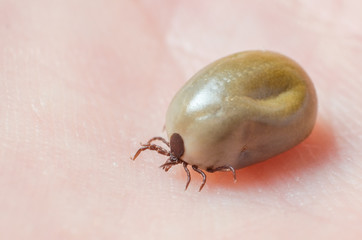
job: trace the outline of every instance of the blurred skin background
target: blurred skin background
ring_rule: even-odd
[[[362,158],[361,154],[362,124],[361,96],[362,28],[361,1],[289,1],[285,0],[269,1],[125,1],[17,1],[3,0],[0,6],[0,239],[280,239],[360,239],[362,235]],[[182,166],[174,167],[167,174],[158,168],[166,158],[153,152],[144,153],[134,162],[128,159],[139,147],[139,143],[157,135],[166,136],[162,130],[168,104],[176,92],[191,76],[208,63],[229,54],[250,49],[266,49],[283,53],[301,64],[313,80],[318,94],[319,108],[317,123],[310,137],[295,148],[263,163],[237,171],[238,182],[234,184],[230,173],[209,174],[207,183],[201,194],[197,191],[201,181],[200,176],[193,173],[189,190],[183,192],[186,179]]]

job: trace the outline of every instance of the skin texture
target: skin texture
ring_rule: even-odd
[[[186,83],[178,92],[171,102],[166,115],[166,129],[169,136],[176,132],[181,135],[185,144],[185,152],[181,158],[189,164],[198,166],[203,169],[213,169],[224,166],[230,166],[237,169],[269,159],[269,158],[287,150],[304,140],[311,132],[316,121],[317,103],[315,90],[312,82],[302,68],[292,60],[282,55],[267,51],[247,51],[228,56],[212,63],[201,70]]]
[[[362,93],[361,74],[362,52],[362,5],[361,1],[106,1],[47,1],[43,0],[25,1],[0,1],[0,239],[7,239],[231,239],[362,239],[362,150]],[[185,193],[185,173],[181,165],[166,172],[156,167],[165,162],[165,157],[151,152],[144,152],[136,162],[128,159],[139,147],[139,143],[157,135],[167,136],[163,130],[166,111],[174,95],[195,72],[219,57],[249,49],[270,49],[291,57],[303,67],[313,80],[318,96],[318,119],[311,135],[299,145],[272,159],[237,171],[238,182],[234,184],[230,172],[208,174],[207,184],[199,194],[200,176],[192,171],[189,189]]]

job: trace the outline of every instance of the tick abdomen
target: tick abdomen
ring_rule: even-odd
[[[266,51],[248,51],[231,55],[210,64],[193,76],[175,96],[168,109],[166,119],[166,129],[169,136],[177,132],[184,139],[185,151],[182,159],[189,164],[205,169],[229,165],[237,169],[265,160],[295,146],[309,135],[315,123],[317,106],[316,94],[312,83],[302,68],[292,60],[282,55]]]

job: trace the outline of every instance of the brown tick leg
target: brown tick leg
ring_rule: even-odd
[[[149,144],[147,145],[142,145],[142,147],[138,149],[138,150],[132,159],[132,156],[131,159],[134,160],[135,160],[142,151],[149,150],[157,151],[158,153],[163,155],[170,156],[170,152],[160,146],[153,144]]]
[[[157,140],[161,141],[169,147],[170,147],[170,146],[169,142],[164,139],[165,138],[159,137],[154,137],[152,138],[147,142],[148,143],[143,145],[147,145],[152,144],[150,143],[154,141]]]
[[[187,182],[185,187],[185,191],[186,191],[188,187],[191,180],[191,177],[190,172],[187,167],[188,164],[185,162],[183,162],[183,166],[185,171],[187,175]]]
[[[203,181],[199,189],[199,193],[201,191],[204,186],[206,182],[206,176],[204,172],[202,170],[198,169],[199,168],[195,165],[192,165],[193,170],[197,172],[201,175],[202,175],[203,179]]]
[[[169,158],[165,163],[160,166],[160,168],[162,168],[166,172],[173,166],[179,164],[179,162],[171,162]]]
[[[233,167],[229,166],[220,166],[222,167],[218,167],[213,169],[207,169],[207,171],[212,173],[218,171],[231,171],[233,175],[234,181],[235,182],[237,181],[236,176],[235,169]]]

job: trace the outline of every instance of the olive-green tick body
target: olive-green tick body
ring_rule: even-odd
[[[203,175],[204,181],[199,190],[201,190],[206,180],[206,176],[201,169],[211,172],[220,171],[233,171],[235,177],[234,169],[242,168],[268,159],[291,148],[299,143],[309,135],[315,123],[317,110],[317,99],[314,87],[310,79],[303,69],[291,59],[277,53],[266,51],[246,51],[227,56],[212,63],[201,70],[184,85],[175,96],[169,106],[166,117],[166,130],[171,142],[162,139],[172,150],[168,151],[157,145],[152,144],[152,140],[162,140],[158,138],[151,139],[148,143],[143,145],[135,155],[134,160],[142,150],[150,149],[171,157],[161,166],[167,171],[171,166],[182,163],[188,176],[187,188],[191,178],[186,165],[192,165],[193,169]]]

